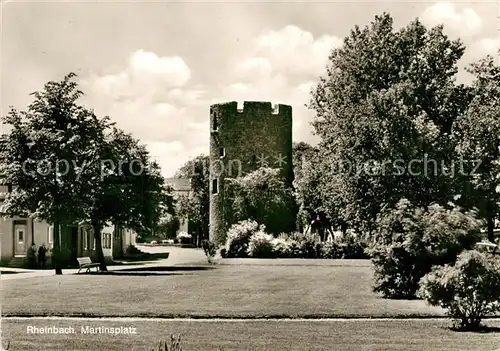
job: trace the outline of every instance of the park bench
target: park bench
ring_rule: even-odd
[[[79,270],[78,272],[79,274],[82,269],[86,269],[86,272],[90,272],[90,269],[94,267],[95,267],[97,272],[99,271],[99,268],[100,264],[98,263],[93,263],[90,258],[91,257],[78,257],[77,260],[79,264]]]
[[[500,250],[497,244],[496,244],[489,242],[478,242],[477,244],[476,242],[476,247],[485,249],[493,255],[498,254],[500,254]]]

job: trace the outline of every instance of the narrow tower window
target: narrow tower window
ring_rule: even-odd
[[[212,182],[212,194],[218,194],[218,179],[213,179]]]
[[[218,129],[218,120],[217,113],[214,112],[213,115],[213,124],[212,129],[213,131],[217,131]]]
[[[225,156],[225,148],[219,148],[219,154],[220,158],[224,158]]]

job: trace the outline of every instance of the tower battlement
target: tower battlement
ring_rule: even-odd
[[[215,104],[211,106],[211,112],[215,113],[224,111],[226,113],[235,114],[237,113],[242,114],[251,113],[257,111],[270,114],[275,115],[291,116],[292,108],[290,105],[280,104],[275,104],[270,102],[258,101],[233,101],[230,102]]]

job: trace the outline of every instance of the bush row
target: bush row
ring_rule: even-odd
[[[221,251],[222,257],[229,258],[299,258],[358,259],[368,258],[366,251],[367,245],[362,241],[350,236],[330,242],[323,243],[319,243],[314,237],[300,233],[282,234],[276,237],[265,232],[265,227],[252,220],[246,220],[233,225],[228,232],[227,239],[225,247]]]
[[[481,237],[480,230],[483,224],[477,217],[476,212],[464,212],[459,208],[451,204],[447,207],[435,205],[424,208],[413,207],[407,200],[402,200],[393,208],[386,208],[378,219],[375,241],[369,251],[375,270],[375,283],[374,290],[390,298],[422,298],[432,305],[441,307],[447,310],[447,314],[454,320],[456,327],[463,329],[478,329],[482,318],[500,310],[500,266],[498,259],[472,250]]]

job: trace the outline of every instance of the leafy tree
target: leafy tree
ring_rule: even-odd
[[[190,197],[182,197],[178,199],[178,216],[188,218],[190,231],[196,238],[196,244],[200,246],[201,240],[208,240],[209,234],[209,161],[209,157],[205,155],[199,155],[185,164],[176,172],[175,177],[177,178],[190,179],[191,189],[192,193]]]
[[[465,212],[460,208],[450,204],[447,208],[435,204],[425,208],[415,208],[408,200],[404,199],[397,203],[395,208],[388,207],[383,210],[377,221],[377,229],[371,250],[372,263],[374,264],[375,276],[375,284],[374,291],[383,293],[384,297],[395,298],[414,298],[419,286],[419,281],[423,276],[431,271],[432,266],[453,263],[462,250],[471,248],[479,239],[479,230],[483,223],[477,219],[477,214],[473,211]]]
[[[32,216],[54,225],[54,239],[53,258],[56,274],[62,274],[60,255],[60,225],[72,224],[85,218],[85,199],[82,195],[90,188],[95,175],[88,165],[97,161],[100,155],[99,147],[103,126],[107,123],[107,119],[99,120],[92,111],[77,104],[76,100],[82,95],[73,79],[76,75],[70,72],[61,82],[49,82],[45,85],[44,90],[33,93],[34,100],[25,111],[11,110],[7,116],[3,118],[3,123],[10,127],[10,132],[6,137],[6,145],[1,155],[1,171],[4,182],[15,185],[12,193],[7,196],[4,205],[5,212],[10,215]]]
[[[362,30],[357,25],[344,40],[343,46],[332,51],[326,73],[312,92],[310,107],[317,114],[313,123],[316,134],[321,137],[319,158],[321,163],[315,166],[324,174],[319,179],[318,192],[322,194],[323,202],[329,212],[339,211],[341,217],[352,227],[369,233],[373,231],[377,215],[386,204],[393,206],[403,197],[420,206],[426,206],[435,201],[445,204],[453,194],[453,182],[447,168],[455,155],[450,135],[453,122],[466,108],[471,98],[470,89],[454,83],[458,60],[463,56],[464,47],[460,41],[449,41],[441,25],[427,30],[418,19],[398,31],[393,29],[393,20],[389,14],[382,14]],[[412,160],[421,160],[425,157],[436,162],[426,169],[425,162],[413,163],[411,175],[407,167]]]
[[[164,214],[174,211],[171,189],[166,186],[158,164],[152,161],[146,148],[130,135],[117,128],[112,128],[101,145],[101,162],[94,165],[95,169],[92,187],[87,193],[87,220],[92,226],[96,243],[96,252],[101,270],[106,271],[106,266],[102,249],[101,230],[108,223],[130,228],[139,233],[154,230]]]
[[[453,130],[456,143],[456,150],[465,162],[461,165],[463,171],[459,175],[462,196],[461,200],[468,207],[479,206],[482,216],[487,220],[488,238],[493,242],[494,221],[498,213],[500,202],[500,195],[498,191],[500,183],[500,67],[494,64],[494,58],[490,56],[469,67],[468,71],[476,77],[472,87],[474,97],[467,110],[456,122]]]
[[[156,229],[155,228],[155,233],[160,235],[167,239],[174,239],[176,236],[176,234],[180,227],[180,218],[176,215],[167,214],[167,215],[160,219],[160,221]]]
[[[453,319],[456,328],[464,330],[480,330],[482,319],[500,310],[500,266],[498,260],[475,251],[465,251],[459,255],[454,265],[436,266],[431,272],[422,278],[418,295],[432,305],[447,309],[446,314]]]
[[[323,209],[323,200],[318,187],[322,174],[321,163],[318,157],[318,150],[305,143],[301,142],[293,145],[294,182],[293,183],[296,201],[298,206],[297,226],[300,231],[309,224],[314,217],[316,211]]]
[[[295,180],[302,178],[304,165],[307,164],[307,161],[315,157],[318,152],[318,149],[305,142],[301,141],[302,142],[294,142],[292,146],[292,157],[294,177]]]
[[[253,220],[260,224],[265,226],[268,232],[274,234],[278,234],[282,232],[288,232],[293,229],[293,212],[291,211],[295,204],[293,193],[281,178],[278,169],[261,168],[244,176],[233,179],[227,178],[227,190],[226,192],[228,204],[228,212],[226,218],[228,222],[226,224],[228,228],[233,224],[245,220]]]
[[[13,109],[3,120],[12,129],[6,137],[6,145],[1,155],[1,171],[4,182],[15,185],[14,191],[8,195],[4,204],[4,210],[10,215],[34,216],[54,225],[54,241],[53,258],[56,274],[61,274],[60,226],[74,224],[91,224],[94,230],[97,257],[102,270],[106,270],[101,240],[101,228],[109,222],[138,230],[155,227],[162,211],[173,209],[172,197],[165,186],[157,164],[150,161],[147,150],[129,135],[114,127],[107,117],[100,119],[95,116],[94,112],[77,104],[77,100],[82,94],[74,80],[76,74],[70,73],[60,82],[50,82],[45,85],[44,91],[33,93],[35,99],[27,111],[19,112]]]

